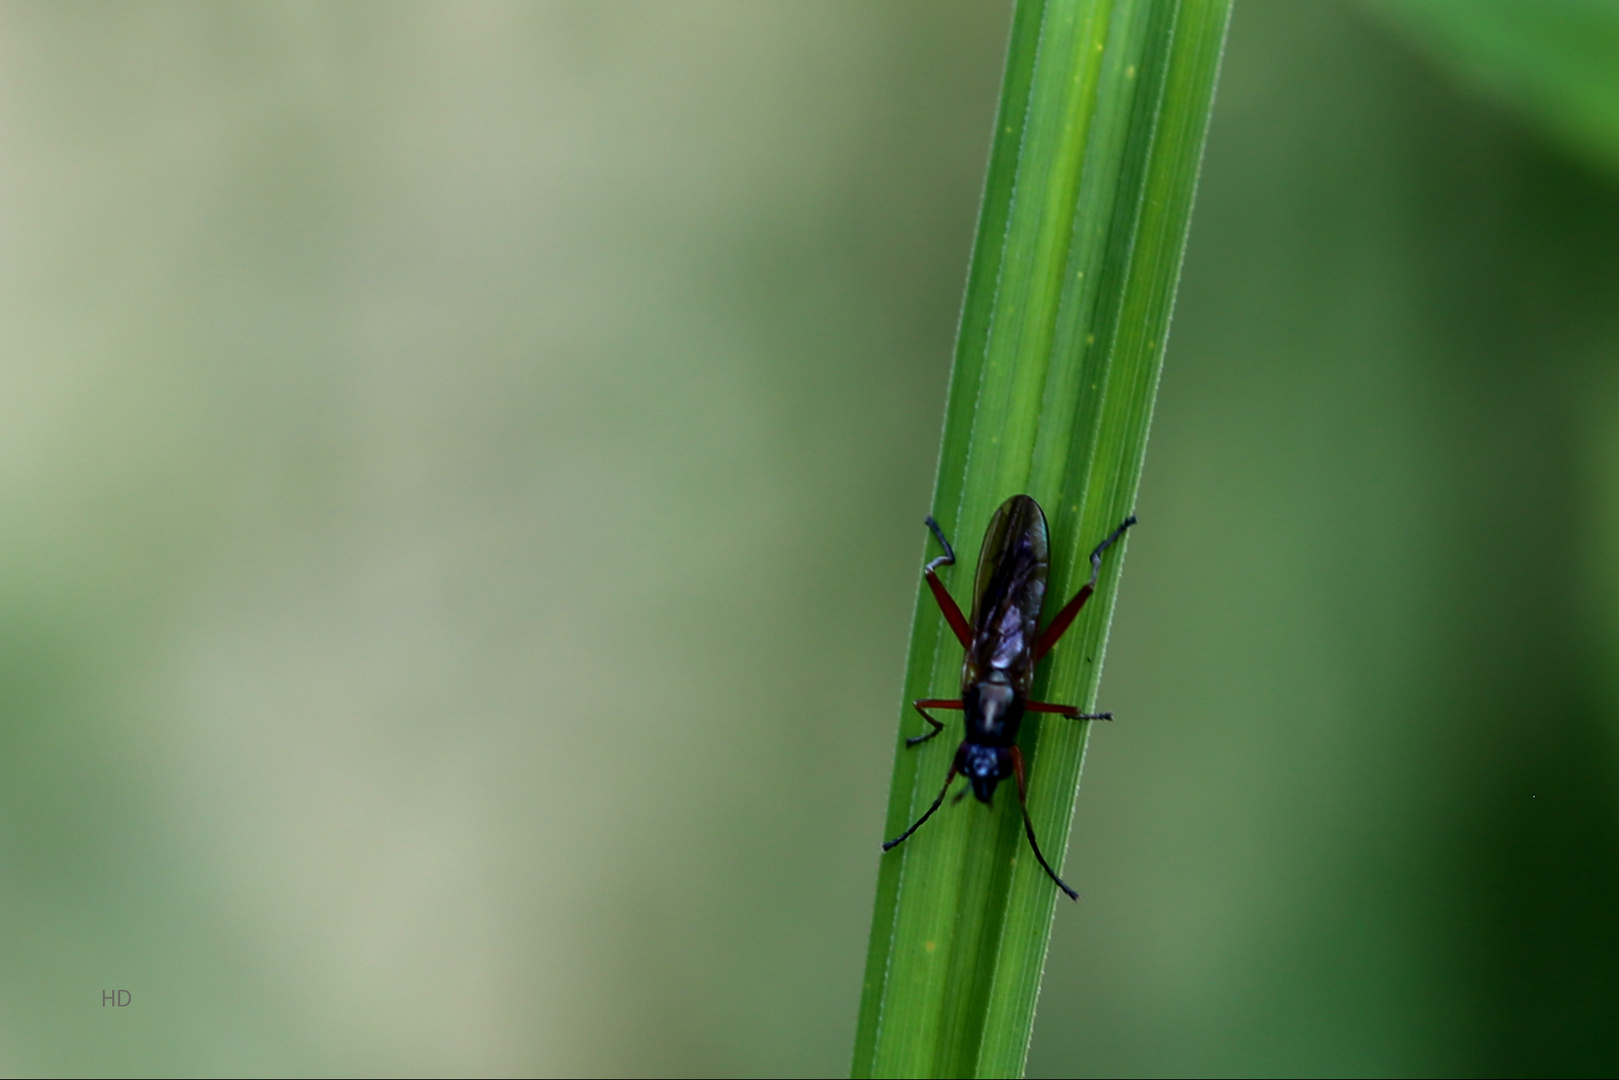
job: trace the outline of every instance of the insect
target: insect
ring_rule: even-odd
[[[1090,553],[1090,578],[1041,633],[1036,636],[1049,570],[1048,530],[1044,513],[1034,498],[1016,494],[999,507],[987,528],[975,577],[971,621],[966,618],[935,571],[956,562],[955,554],[938,523],[930,515],[925,521],[945,552],[925,565],[924,576],[947,622],[965,650],[960,699],[919,699],[912,705],[933,730],[905,741],[909,749],[936,737],[945,727],[928,709],[950,709],[964,712],[965,732],[938,797],[921,817],[898,837],[882,844],[885,853],[907,839],[938,810],[958,774],[967,776],[974,797],[988,806],[1000,781],[1016,777],[1025,833],[1039,864],[1063,892],[1076,901],[1079,895],[1060,878],[1041,853],[1027,812],[1024,762],[1016,741],[1025,712],[1056,714],[1073,719],[1112,720],[1112,713],[1083,713],[1076,707],[1027,699],[1036,666],[1064,634],[1095,590],[1104,552],[1137,522],[1134,514],[1127,518]]]

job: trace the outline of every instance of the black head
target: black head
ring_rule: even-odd
[[[1010,749],[973,743],[962,743],[958,752],[957,769],[969,779],[974,796],[986,805],[990,804],[998,783],[1013,774]]]

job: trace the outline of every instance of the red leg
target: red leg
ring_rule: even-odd
[[[1010,750],[1016,778],[1026,834],[1032,849],[1041,866],[1062,891],[1072,900],[1078,901],[1078,894],[1063,881],[1051,867],[1039,849],[1029,817],[1026,801],[1026,785],[1023,761],[1020,748],[1013,746]]]
[[[930,516],[924,521],[943,547],[945,554],[930,561],[924,568],[924,576],[945,618],[964,649],[969,648],[974,635],[973,628],[935,572],[939,566],[953,565],[956,561],[954,552],[934,518]]]
[[[1061,610],[1037,640],[1034,650],[1034,658],[1037,663],[1046,655],[1072,623],[1094,591],[1098,579],[1102,556],[1106,549],[1120,538],[1129,527],[1136,523],[1135,515],[1131,515],[1093,550],[1090,556],[1091,572],[1089,580]]]
[[[929,699],[913,700],[913,706],[932,727],[931,731],[923,735],[906,739],[906,747],[913,747],[934,737],[945,727],[927,712],[926,708],[945,708],[959,710],[964,708],[962,700]]]
[[[1024,707],[1027,712],[1054,714],[1062,715],[1072,719],[1097,720],[1112,720],[1113,716],[1110,712],[1090,713],[1084,713],[1080,711],[1076,707],[1053,703],[1026,701]]]
[[[956,766],[952,764],[939,795],[924,814],[898,837],[890,841],[885,841],[882,845],[882,850],[886,852],[901,843],[911,835],[940,807],[957,772]]]
[[[1093,571],[1093,581],[1083,586],[1050,623],[1038,639],[1034,649],[1034,658],[1037,663],[1045,656],[1067,630],[1079,613],[1094,591],[1095,568]]]

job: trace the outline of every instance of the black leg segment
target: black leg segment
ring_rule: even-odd
[[[887,852],[905,840],[917,830],[941,805],[957,773],[954,763],[946,776],[945,782],[938,796],[924,814],[898,837],[882,844],[882,851]]]
[[[946,553],[928,562],[924,568],[924,577],[950,627],[964,649],[969,648],[974,635],[972,627],[936,573],[937,567],[952,565],[956,562],[955,554],[935,519],[930,515],[924,521],[944,549]]]
[[[1052,880],[1071,900],[1078,901],[1078,893],[1067,885],[1053,869],[1040,851],[1029,816],[1026,801],[1026,783],[1022,756],[1019,747],[1013,746],[1011,750],[1026,835],[1032,849],[1040,865]]]
[[[1127,518],[1090,553],[1091,572],[1089,580],[1062,609],[1041,635],[1034,648],[1034,656],[1036,663],[1046,655],[1072,623],[1094,591],[1098,579],[1103,553],[1124,534],[1127,529],[1137,523],[1136,516],[1132,515]]]
[[[942,699],[920,699],[913,702],[913,707],[933,729],[927,733],[919,736],[907,738],[906,743],[907,748],[911,748],[933,738],[943,730],[945,725],[926,712],[927,708],[945,708],[959,710],[963,708],[963,702],[959,699],[950,700]]]
[[[925,518],[925,523],[939,542],[945,554],[927,563],[927,571],[931,572],[942,566],[953,565],[956,561],[956,557],[952,547],[945,536],[935,518],[929,515]]]
[[[1077,707],[1051,703],[1029,701],[1025,703],[1025,710],[1029,712],[1054,714],[1077,720],[1099,720],[1112,721],[1114,715],[1110,712],[1088,713],[1081,712]]]

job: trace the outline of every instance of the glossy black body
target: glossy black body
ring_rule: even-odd
[[[1036,634],[1049,572],[1049,544],[1046,517],[1034,498],[1017,494],[1002,504],[988,525],[975,576],[970,622],[975,632],[963,660],[961,685],[966,737],[958,750],[957,769],[970,779],[975,796],[988,805],[999,781],[1013,776],[1013,765],[1007,750],[1016,744],[1034,674]]]
[[[976,799],[988,805],[1000,781],[1016,777],[1026,836],[1041,867],[1071,899],[1078,895],[1058,876],[1041,853],[1027,811],[1027,793],[1022,756],[1015,742],[1027,712],[1054,714],[1073,719],[1111,719],[1111,713],[1083,713],[1076,707],[1028,699],[1036,665],[1064,634],[1095,590],[1103,554],[1136,520],[1131,515],[1090,553],[1091,576],[1042,632],[1038,629],[1049,569],[1049,545],[1046,519],[1039,505],[1028,495],[1015,495],[1002,504],[988,525],[975,577],[971,617],[964,616],[936,572],[939,567],[955,564],[955,554],[942,530],[931,516],[926,521],[945,553],[926,564],[923,575],[951,629],[964,649],[960,699],[920,699],[912,705],[932,729],[905,742],[908,749],[929,741],[945,728],[927,709],[960,709],[965,716],[965,737],[958,746],[940,794],[915,823],[882,847],[886,852],[906,840],[938,809],[958,773],[967,776]]]

